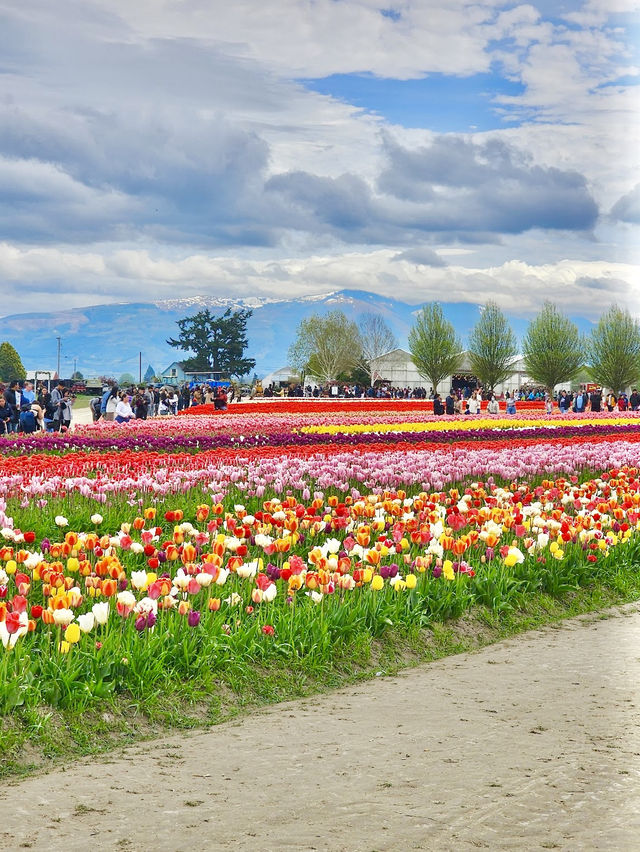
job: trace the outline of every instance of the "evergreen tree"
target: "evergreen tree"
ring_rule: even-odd
[[[5,341],[0,344],[0,380],[7,382],[14,380],[22,380],[26,378],[26,372],[19,355],[15,348],[9,342]]]
[[[462,347],[452,324],[445,319],[441,306],[436,301],[426,305],[419,313],[408,337],[409,346],[413,361],[420,375],[429,379],[435,392],[439,383],[447,377],[457,372],[462,362]]]
[[[183,370],[188,371],[212,371],[229,377],[243,375],[255,368],[255,360],[243,356],[248,344],[246,329],[247,320],[252,316],[252,310],[245,309],[233,312],[228,308],[221,317],[215,317],[207,308],[192,316],[177,321],[180,331],[177,339],[170,338],[166,341],[172,347],[193,353],[192,357],[183,362]]]
[[[150,383],[154,381],[156,374],[154,368],[149,364],[143,378],[145,383]]]

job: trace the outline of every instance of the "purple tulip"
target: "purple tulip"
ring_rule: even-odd
[[[189,610],[187,618],[189,627],[195,627],[199,625],[201,617],[200,611],[196,610]]]

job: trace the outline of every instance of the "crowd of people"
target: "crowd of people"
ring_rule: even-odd
[[[264,389],[263,396],[366,398],[431,399],[435,415],[475,415],[480,413],[483,400],[487,400],[486,412],[516,414],[518,402],[544,400],[547,413],[551,414],[556,404],[560,412],[640,411],[640,393],[634,388],[631,393],[605,393],[599,388],[578,391],[562,390],[553,397],[540,388],[528,388],[498,396],[484,392],[481,388],[451,388],[444,399],[437,393],[420,388],[398,388],[382,383],[374,387],[331,383],[323,387],[294,385],[282,389],[272,385]],[[213,404],[216,409],[225,411],[230,401],[241,398],[232,385],[228,387],[205,384],[191,386],[186,384],[181,387],[131,386],[123,389],[116,385],[104,386],[102,394],[93,398],[89,404],[94,422],[101,419],[123,423],[136,419],[173,415],[182,410],[204,404]],[[50,391],[43,382],[35,388],[33,382],[14,380],[5,385],[0,382],[0,434],[27,433],[39,431],[67,431],[71,426],[75,396],[63,382],[58,382]]]
[[[6,385],[0,384],[0,434],[31,433],[39,430],[48,431],[66,431],[71,425],[75,395],[60,381],[50,391],[44,383],[35,388],[33,382],[13,380]]]
[[[174,415],[185,409],[202,404],[213,404],[216,409],[225,410],[234,397],[234,390],[232,385],[227,392],[226,386],[213,386],[206,384],[191,386],[185,383],[181,388],[169,387],[158,387],[154,385],[120,388],[116,385],[104,387],[102,395],[92,398],[90,405],[94,422],[101,419],[123,423],[133,419],[145,420],[151,417]]]

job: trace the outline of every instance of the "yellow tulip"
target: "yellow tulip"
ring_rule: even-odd
[[[416,575],[412,574],[408,574],[405,579],[406,585],[408,589],[414,589],[417,584],[417,579]]]
[[[383,578],[379,575],[375,575],[371,582],[371,588],[375,591],[380,591],[384,586],[384,582]]]
[[[80,638],[80,629],[78,624],[71,622],[67,627],[65,631],[65,638],[66,642],[70,645],[74,644],[78,642]]]
[[[66,641],[61,641],[59,645],[59,652],[65,654],[69,652],[71,648],[71,645]]]
[[[16,573],[17,568],[17,564],[15,560],[11,559],[6,562],[5,566],[5,570],[7,574],[12,575]]]

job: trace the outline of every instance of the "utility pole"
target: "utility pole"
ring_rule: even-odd
[[[139,352],[139,384],[143,383],[142,382],[142,352]]]
[[[60,378],[60,369],[61,347],[61,336],[56,337],[57,343],[57,374],[59,380]]]

